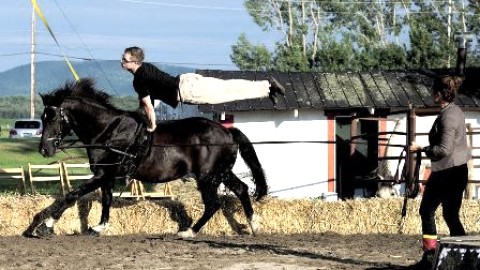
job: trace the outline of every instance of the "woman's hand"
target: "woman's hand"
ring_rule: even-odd
[[[409,151],[411,152],[415,152],[420,151],[422,150],[422,146],[417,143],[414,141],[413,140],[409,147]]]

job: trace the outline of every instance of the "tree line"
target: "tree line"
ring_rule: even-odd
[[[0,97],[0,118],[5,119],[30,118],[30,96],[8,96],[6,97]],[[131,96],[125,97],[112,97],[112,104],[113,104],[120,109],[132,111],[138,109],[138,98]],[[35,110],[35,118],[40,118],[42,113],[43,113],[44,107],[42,102],[40,96],[36,96],[34,104]]]
[[[455,38],[456,33],[477,33],[480,26],[480,5],[478,0],[361,0],[357,1],[321,0],[245,0],[244,5],[254,21],[263,31],[279,33],[279,39],[272,48],[262,44],[255,44],[249,41],[246,35],[242,33],[232,47],[231,60],[241,70],[315,71],[323,71],[328,72],[385,69],[449,68],[455,66],[457,45]],[[467,65],[476,65],[479,61],[479,49],[468,51]]]

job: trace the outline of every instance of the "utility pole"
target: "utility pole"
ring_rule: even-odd
[[[456,72],[458,76],[464,76],[465,68],[466,64],[467,52],[468,45],[474,40],[475,37],[476,36],[470,33],[461,32],[455,34],[454,37],[458,45],[457,52],[457,61]]]
[[[449,0],[448,5],[447,30],[447,47],[449,48],[451,36],[451,32],[452,24],[451,26],[452,14],[452,4],[453,6],[452,0]],[[449,53],[447,56],[447,67],[450,68],[450,64],[451,58]]]
[[[30,118],[33,119],[35,118],[35,31],[36,33],[35,28],[36,21],[35,10],[33,6],[32,5],[31,24],[31,50],[30,77],[31,81],[30,88]]]

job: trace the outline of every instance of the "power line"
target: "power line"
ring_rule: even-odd
[[[227,7],[209,6],[195,5],[183,4],[173,3],[157,2],[142,0],[117,0],[117,1],[133,3],[140,4],[147,4],[156,5],[167,6],[184,8],[201,9],[220,10],[239,11],[243,11],[246,9],[242,8],[231,8]]]
[[[231,63],[215,63],[193,62],[177,62],[157,61],[151,61],[151,63],[164,65],[181,66],[217,66],[235,66]],[[74,56],[69,56],[69,58],[77,60],[90,61],[96,61],[94,62],[103,61],[118,61],[114,59],[93,58]],[[26,55],[25,56],[32,54],[29,52],[21,52],[17,53],[0,54],[0,58],[3,58]],[[41,55],[54,57],[63,58],[63,55],[59,54],[37,51],[36,54]]]
[[[223,6],[223,7],[207,5],[183,4],[153,1],[149,0],[117,0],[117,1],[133,3],[138,4],[146,4],[166,6],[186,8],[199,9],[223,10],[236,11],[243,11],[246,9],[240,8],[235,8]],[[322,0],[309,0],[303,1],[281,0],[277,0],[277,2],[290,2],[298,4],[299,3],[318,3],[341,4],[401,4],[405,4],[405,1],[397,0],[388,1],[384,0],[380,1],[376,0],[348,1],[338,0],[340,1]],[[451,2],[447,0],[445,1],[435,1],[435,3],[440,4],[446,4]]]
[[[83,40],[74,26],[68,18],[65,13],[56,0],[54,0],[55,3],[58,8],[61,12],[64,18],[70,26],[71,29],[73,30],[77,37],[80,41],[84,49],[86,50],[89,55],[91,60],[95,63],[97,67],[103,74],[106,80],[111,88],[118,96],[120,95],[113,85],[113,84],[110,80],[105,71],[94,57],[90,50]]]
[[[61,58],[63,58],[63,55],[59,54],[43,52],[38,52],[38,51],[34,54],[49,56],[53,56]],[[67,57],[72,59],[79,60],[90,61],[94,60],[94,59],[82,57],[70,56]]]
[[[20,52],[18,53],[14,53],[0,54],[0,58],[4,58],[9,57],[27,55],[31,55],[31,52]],[[56,57],[63,58],[63,55],[59,54],[45,52],[37,51],[36,50],[35,54],[48,56],[52,56]],[[79,60],[83,60],[88,61],[93,60],[89,58],[81,57],[70,56],[68,57],[74,59]]]
[[[162,2],[158,2],[146,0],[118,0],[116,1],[127,2],[137,4],[144,4],[165,6],[185,8],[196,9],[220,10],[235,11],[246,11],[246,8],[237,8],[225,7],[213,6],[199,5],[183,4]],[[403,1],[385,1],[387,0],[379,1],[374,0],[370,1],[341,1],[319,0],[313,0],[311,1],[301,1],[304,3],[313,3],[324,2],[340,4],[397,4],[402,5],[406,3]],[[326,12],[318,11],[312,13],[317,15],[322,14],[330,15],[335,14],[350,14],[353,12]],[[440,14],[440,12],[430,11],[409,11],[409,14]],[[257,12],[253,11],[252,13],[259,15],[271,16],[271,13],[265,13]],[[435,1],[435,3],[440,4],[450,3],[450,1]],[[464,13],[464,11],[453,11],[449,13],[455,14],[460,13]],[[376,11],[372,11],[370,12],[364,12],[371,14],[380,14]],[[292,0],[279,0],[279,2],[288,2]],[[399,7],[400,10],[404,9],[403,7]],[[280,11],[286,13],[289,11]],[[382,13],[385,14],[391,14],[389,13]],[[480,17],[480,14],[476,15]]]
[[[28,52],[21,52],[19,53],[14,53],[0,54],[0,58],[12,57],[14,56],[29,55],[32,53]]]
[[[168,1],[159,2],[151,0],[118,0],[116,1],[127,2],[135,4],[156,5],[178,7],[184,9],[192,8],[201,9],[236,11],[245,11],[245,8],[238,8],[223,6],[223,7],[208,5],[182,4]],[[54,1],[58,7],[77,36],[89,54],[89,57],[72,57],[73,59],[89,61],[96,61],[96,59],[80,37],[75,28],[67,18],[64,12],[55,0]],[[220,66],[233,66],[233,63],[212,63],[178,62],[156,62],[156,63],[173,65]],[[356,4],[360,3],[367,4],[378,4],[380,1],[343,1],[313,0],[311,1],[302,1],[306,3],[323,2],[347,4]],[[226,44],[210,42],[207,43],[182,41],[181,44],[191,44],[224,45],[233,45],[231,44]],[[409,14],[442,14],[441,12],[425,11],[409,11]],[[30,55],[30,53],[24,52],[19,53],[13,53],[0,55],[0,57],[9,57],[23,55]],[[317,14],[329,15],[342,14],[351,14],[351,12],[318,12]],[[38,52],[38,54],[57,57],[61,57],[61,55],[52,53],[42,52]],[[384,0],[379,3],[403,3],[403,1],[386,1]],[[473,14],[469,13],[467,16],[471,18],[480,16],[480,14]],[[463,14],[463,11],[452,11],[452,14]],[[435,1],[435,3],[449,3],[449,1]],[[406,14],[396,13],[397,16],[403,16]],[[362,12],[365,14],[369,14],[374,12]],[[171,42],[180,44],[180,42],[171,41]],[[290,1],[288,0],[280,0],[283,2]],[[112,60],[110,59],[97,59],[100,60]],[[381,12],[384,14],[392,14],[390,13]],[[41,45],[45,47],[49,45]],[[379,14],[377,11],[375,14]],[[69,34],[71,33],[67,32],[65,33]],[[103,35],[102,38],[106,38]]]

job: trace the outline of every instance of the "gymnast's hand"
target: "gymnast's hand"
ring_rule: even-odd
[[[152,125],[148,127],[147,126],[147,131],[150,132],[151,132],[155,131],[156,127],[156,124],[154,124]]]

